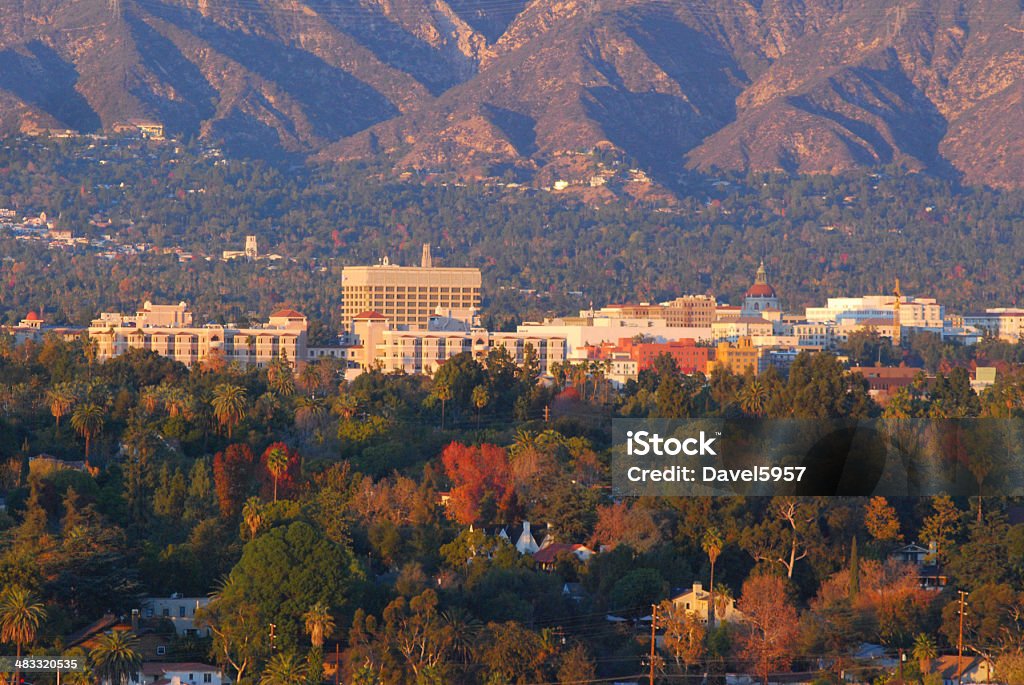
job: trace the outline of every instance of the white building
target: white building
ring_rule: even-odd
[[[224,677],[222,669],[216,666],[193,662],[176,663],[146,662],[142,665],[141,672],[132,677],[132,682],[142,685],[224,685],[229,681]]]
[[[194,617],[197,610],[208,605],[211,600],[207,597],[184,597],[176,595],[169,597],[152,597],[144,599],[141,603],[141,616],[145,619],[163,618],[168,620],[173,624],[178,635],[191,635],[205,637],[209,635],[209,628],[197,628],[194,624]]]

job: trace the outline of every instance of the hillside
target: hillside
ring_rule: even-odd
[[[636,196],[646,187],[672,186],[683,169],[764,169],[832,173],[863,165],[896,164],[978,184],[1009,186],[1024,183],[1024,15],[1017,0],[715,0],[675,2],[640,0],[173,0],[23,0],[0,7],[0,132],[63,128],[97,132],[133,118],[159,120],[174,135],[204,138],[245,154],[294,153],[328,161],[385,157],[396,171],[452,172],[463,177],[505,176],[546,186],[565,179],[571,188],[599,196],[619,187]],[[614,161],[633,160],[651,176],[640,181],[612,171]]]

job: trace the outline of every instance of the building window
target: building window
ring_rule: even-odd
[[[179,607],[179,617],[185,617],[186,615],[186,608],[184,605],[180,606]]]
[[[212,681],[212,674],[208,673],[204,673],[203,676],[203,682],[206,683],[211,683]]]
[[[156,653],[158,656],[162,656],[166,655],[166,646],[161,645],[156,647]]]

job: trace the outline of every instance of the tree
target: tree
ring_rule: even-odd
[[[242,516],[244,525],[249,529],[250,539],[254,539],[264,524],[263,509],[261,502],[257,497],[250,497],[246,501],[242,508]]]
[[[34,595],[22,586],[9,586],[0,595],[0,640],[8,644],[13,643],[16,647],[16,656],[20,658],[23,647],[34,641],[40,626],[46,619],[46,612],[42,603],[38,602]],[[20,682],[18,669],[15,673],[15,682]]]
[[[230,665],[235,671],[234,682],[240,683],[251,665],[266,651],[266,625],[255,604],[247,601],[220,601],[232,582],[228,580],[214,596],[210,604],[196,611],[195,622],[197,626],[209,628],[213,636],[213,651],[219,663]]]
[[[740,651],[766,685],[770,674],[789,667],[792,661],[793,645],[798,633],[797,613],[789,599],[786,581],[778,576],[761,575],[752,576],[745,581],[738,604],[739,609],[747,618],[740,641]]]
[[[481,411],[487,406],[490,401],[490,395],[485,385],[479,385],[474,388],[472,392],[472,402],[477,411],[477,426],[479,429]]]
[[[105,422],[103,409],[95,403],[87,402],[76,407],[71,417],[72,428],[85,440],[85,458],[89,460],[91,442],[102,430]]]
[[[275,654],[268,662],[260,679],[260,685],[296,685],[306,681],[309,669],[307,663],[293,651]]]
[[[280,356],[274,358],[267,369],[267,373],[268,385],[273,392],[280,397],[291,397],[295,391],[295,384],[294,375],[291,366],[284,357]]]
[[[226,428],[228,439],[231,439],[233,430],[245,417],[247,397],[245,389],[241,386],[225,383],[221,383],[214,387],[214,395],[211,401],[214,415],[220,426]]]
[[[450,495],[449,513],[459,522],[466,525],[497,520],[508,520],[515,507],[515,491],[507,452],[500,447],[487,443],[476,446],[468,446],[458,443],[451,443],[442,452],[442,461],[447,475],[453,485]]]
[[[712,527],[706,530],[702,538],[702,549],[708,556],[710,564],[710,576],[708,610],[708,625],[713,628],[715,626],[714,609],[714,572],[716,562],[722,550],[724,543],[721,535],[717,528]]]
[[[438,599],[436,592],[429,589],[408,601],[403,597],[396,598],[384,610],[380,637],[386,646],[400,655],[418,683],[427,671],[435,680],[442,675],[452,643],[452,628],[437,611]]]
[[[895,545],[902,541],[902,536],[900,532],[900,524],[895,510],[884,497],[877,496],[870,499],[865,508],[865,526],[868,532],[879,545]]]
[[[543,669],[545,653],[538,634],[513,621],[502,623],[491,623],[487,625],[487,635],[481,642],[481,647],[475,661],[485,667],[489,683],[522,683],[547,682]]]
[[[860,567],[858,545],[856,534],[852,539],[850,557],[850,566],[849,571],[850,575],[849,584],[849,597],[851,601],[855,601],[860,591]]]
[[[60,425],[61,418],[70,412],[76,398],[74,391],[68,383],[59,383],[46,392],[46,397],[51,413],[54,416],[58,429]]]
[[[918,661],[922,676],[929,675],[931,662],[937,657],[937,649],[934,641],[930,636],[925,633],[918,633],[914,640],[912,655]]]
[[[660,527],[649,509],[623,502],[618,502],[610,505],[599,506],[597,512],[597,521],[592,538],[592,543],[596,549],[603,546],[612,549],[619,545],[625,545],[637,552],[642,553],[651,550],[661,542],[663,535]]]
[[[594,682],[596,675],[594,664],[583,645],[577,643],[562,655],[561,662],[556,676],[559,683],[574,684]]]
[[[797,562],[807,557],[813,544],[820,538],[820,530],[817,524],[818,513],[822,505],[819,500],[780,496],[771,500],[763,522],[746,530],[743,535],[743,545],[755,560],[779,564],[786,569],[787,577],[791,579]]]
[[[217,612],[232,612],[232,607],[249,603],[254,605],[263,624],[275,623],[277,627],[277,646],[284,649],[296,647],[305,626],[304,616],[317,602],[331,608],[341,608],[356,597],[365,576],[350,549],[327,539],[311,525],[301,520],[271,528],[245,545],[241,558],[232,570],[228,581],[216,600],[209,605]]]
[[[931,502],[933,513],[924,519],[920,534],[922,542],[929,545],[934,543],[936,550],[937,562],[945,564],[949,561],[954,547],[963,530],[963,513],[948,495],[940,495],[933,498]]]
[[[658,625],[664,629],[664,646],[680,668],[685,672],[691,667],[699,664],[704,659],[707,630],[703,620],[693,611],[677,605],[668,599],[659,604],[658,613]]]
[[[441,430],[444,430],[445,422],[445,416],[446,404],[453,396],[451,384],[444,380],[436,379],[434,383],[433,394],[441,403]]]
[[[273,479],[273,501],[276,502],[278,493],[278,482],[287,470],[289,462],[289,456],[287,448],[283,443],[278,443],[269,447],[266,453],[266,467]]]
[[[138,638],[129,631],[122,631],[114,630],[101,636],[97,644],[90,653],[90,660],[96,677],[101,681],[106,681],[114,685],[128,685],[139,672],[142,664],[142,655],[137,651],[138,645]]]
[[[767,387],[758,378],[751,378],[744,386],[741,392],[740,405],[742,410],[748,414],[756,416],[762,416],[766,410],[769,398]]]
[[[247,444],[230,445],[222,452],[218,452],[213,459],[214,483],[221,515],[224,519],[236,516],[243,503],[253,489],[254,456]]]
[[[322,602],[317,602],[303,615],[306,633],[310,635],[312,645],[316,648],[322,648],[324,642],[325,636],[330,635],[335,630],[335,624],[332,616],[327,606]]]

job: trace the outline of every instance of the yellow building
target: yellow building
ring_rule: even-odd
[[[292,366],[299,360],[307,360],[307,318],[300,313],[289,309],[274,311],[266,324],[244,328],[228,325],[210,324],[195,327],[186,302],[175,305],[155,305],[147,301],[143,308],[133,316],[117,313],[104,313],[89,326],[88,335],[96,344],[97,359],[110,359],[134,348],[149,350],[188,365],[203,362],[218,353],[226,363],[236,363],[242,366],[265,366],[278,357],[285,357]]]
[[[466,310],[479,308],[481,295],[481,274],[478,268],[433,267],[428,244],[424,246],[422,262],[417,268],[393,265],[386,259],[380,265],[344,267],[342,277],[342,320],[348,322],[363,312],[375,312],[386,318],[395,329],[426,329],[432,316],[439,310]]]
[[[714,361],[709,361],[708,367],[709,373],[715,368],[724,368],[735,374],[744,374],[748,368],[757,373],[759,368],[760,350],[754,346],[750,337],[741,337],[735,345],[727,342],[720,343],[716,348]]]

